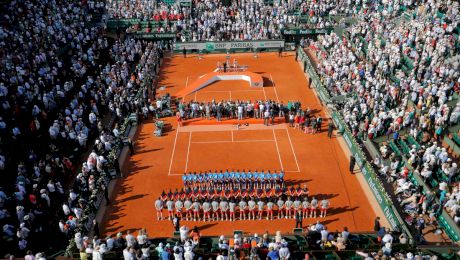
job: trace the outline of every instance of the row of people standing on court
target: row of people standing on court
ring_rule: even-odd
[[[159,199],[164,202],[168,200],[184,200],[188,199],[193,200],[202,200],[220,198],[224,198],[228,199],[233,198],[246,198],[250,197],[261,198],[295,197],[302,196],[309,196],[309,191],[305,185],[301,188],[299,184],[297,187],[291,186],[288,189],[287,187],[281,188],[269,188],[247,189],[204,189],[194,188],[193,190],[189,188],[181,189],[180,192],[177,188],[173,193],[171,190],[167,193],[163,191],[160,196]]]
[[[265,189],[272,188],[281,188],[285,187],[284,182],[284,178],[285,174],[284,171],[276,171],[272,173],[271,171],[263,172],[265,171],[247,171],[243,170],[231,171],[226,170],[226,171],[215,172],[210,171],[202,173],[191,172],[183,174],[182,179],[185,188],[195,189],[193,188],[208,189],[257,189],[261,188]]]
[[[289,196],[284,200],[282,196],[277,198],[256,198],[251,196],[247,198],[219,198],[199,200],[197,199],[193,200],[189,199],[181,200],[168,200],[164,202],[159,198],[156,200],[154,205],[157,212],[157,220],[167,219],[163,217],[163,212],[166,208],[168,215],[168,221],[176,217],[194,221],[228,220],[232,221],[236,220],[236,213],[239,213],[239,220],[260,219],[264,218],[273,220],[275,211],[278,219],[287,219],[295,217],[298,218],[316,218],[318,208],[320,208],[320,217],[326,217],[327,211],[331,203],[325,197],[320,201],[314,197],[309,201],[308,194],[304,196],[297,196],[292,198]]]

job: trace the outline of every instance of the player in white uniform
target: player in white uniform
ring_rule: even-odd
[[[200,216],[199,212],[200,214],[201,205],[196,199],[193,203],[192,208],[193,206],[193,221],[197,221],[197,220],[199,221],[200,220]]]
[[[182,214],[183,202],[181,200],[177,200],[175,203],[175,208],[176,214],[178,217],[179,215],[181,219],[183,217]]]
[[[173,214],[174,206],[174,202],[172,200],[168,199],[166,202],[166,206],[168,213],[168,220],[172,220],[174,213]]]
[[[192,219],[192,205],[193,205],[191,201],[188,199],[186,199],[184,203],[184,206],[186,214],[186,219],[187,221]]]
[[[222,200],[221,200],[219,205],[221,216],[221,220],[224,220],[224,216],[225,217],[225,221],[229,220],[228,215],[228,202],[224,199]]]
[[[240,220],[245,220],[246,218],[247,203],[245,203],[247,202],[243,199],[242,198],[238,205],[239,206]]]
[[[229,203],[230,220],[231,221],[235,221],[236,217],[235,218],[236,204],[232,199]]]
[[[328,200],[324,198],[321,202],[321,210],[320,217],[326,217],[327,212],[327,208],[328,209],[330,204],[329,200]]]
[[[299,212],[299,214],[302,214],[301,207],[302,206],[301,202],[297,196],[294,200],[293,204],[294,212],[294,217],[296,213]]]
[[[278,219],[283,218],[284,218],[284,213],[285,203],[282,199],[281,197],[280,197],[277,202],[278,212]]]
[[[249,214],[248,219],[250,219],[254,220],[255,218],[256,203],[251,197],[249,201],[248,200]]]
[[[307,197],[305,197],[303,202],[302,203],[303,219],[308,218],[309,212],[310,204]]]
[[[211,203],[213,214],[212,219],[218,221],[219,219],[219,202],[217,200],[213,200]]]
[[[286,216],[284,217],[288,218],[286,219],[291,218],[291,214],[292,210],[293,202],[289,196],[285,202],[285,208]]]
[[[265,204],[263,200],[261,199],[259,199],[257,203],[258,211],[258,216],[259,220],[261,220],[263,216],[264,208],[264,204]]]
[[[202,206],[203,210],[203,217],[204,221],[207,221],[207,218],[210,222],[211,221],[211,217],[210,213],[211,209],[211,205],[208,201],[204,201]]]
[[[267,221],[268,219],[273,220],[273,213],[274,203],[272,201],[268,201],[267,204]]]
[[[315,197],[313,197],[310,204],[310,218],[314,217],[315,219],[317,214],[318,201]]]
[[[157,220],[162,220],[163,218],[163,208],[164,206],[162,201],[159,197],[155,202],[155,206],[157,214]]]

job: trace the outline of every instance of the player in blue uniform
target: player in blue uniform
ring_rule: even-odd
[[[214,171],[211,175],[211,181],[213,188],[215,188],[216,190],[218,183],[218,175],[217,171]]]
[[[253,188],[258,189],[259,187],[259,181],[260,175],[258,171],[259,170],[255,170],[253,173],[253,182],[255,187]]]
[[[229,175],[230,175],[227,169],[223,174],[223,181],[224,187],[221,189],[227,189],[229,184]]]
[[[280,170],[279,177],[280,186],[283,187],[285,187],[284,180],[284,176],[285,174],[283,170]]]
[[[265,175],[264,171],[261,171],[259,174],[259,187],[263,189],[264,184],[265,180]]]
[[[198,184],[198,176],[196,172],[192,173],[194,174],[190,174],[192,175],[193,188],[197,188]]]
[[[241,175],[238,169],[235,173],[235,175],[234,182],[236,187],[233,188],[236,189],[234,188],[238,189],[241,189],[240,181],[241,179]]]
[[[247,173],[247,182],[250,189],[251,189],[255,188],[253,186],[253,175],[251,171],[249,170]]]
[[[279,183],[279,176],[275,171],[272,176],[273,178],[272,177],[273,184],[271,188],[276,188],[277,186],[278,181]]]
[[[187,187],[187,173],[185,173],[182,175],[182,179],[184,187]]]
[[[246,175],[244,168],[241,174],[241,181],[240,181],[242,185],[243,189],[247,189],[247,173]]]
[[[224,185],[224,176],[222,172],[221,170],[221,172],[217,174],[217,186],[219,190],[222,190]]]
[[[266,181],[264,189],[266,190],[269,189],[272,182],[272,178],[274,177],[272,175],[269,170],[268,173],[265,174],[265,177]]]
[[[229,174],[229,184],[230,182],[229,187],[230,189],[234,189],[235,187],[235,172],[232,170]]]

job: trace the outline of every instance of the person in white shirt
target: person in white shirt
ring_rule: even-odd
[[[115,241],[109,234],[106,238],[106,243],[107,249],[108,251],[112,250],[113,246],[114,248],[114,243]]]
[[[189,231],[189,228],[188,227],[184,225],[185,226],[181,226],[179,230],[180,234],[180,238],[183,243],[186,239],[187,239]]]
[[[383,236],[382,241],[383,244],[389,243],[392,244],[393,240],[393,236],[391,234],[389,229],[387,227],[386,232],[387,233]]]
[[[123,254],[124,260],[132,260],[136,259],[133,252],[132,248],[128,246],[128,247],[123,250]]]
[[[327,229],[325,225],[321,231],[320,230],[321,236],[321,241],[325,242],[327,241],[329,232],[328,233]]]
[[[132,247],[134,246],[136,242],[136,238],[132,235],[130,231],[128,229],[127,233],[126,238],[125,236],[126,242],[128,247]]]
[[[290,259],[290,252],[286,244],[284,244],[281,247],[280,251],[279,249],[279,256],[281,260],[286,260]]]

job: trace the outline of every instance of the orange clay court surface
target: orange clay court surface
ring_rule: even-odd
[[[213,119],[209,121],[199,119],[185,121],[183,127],[178,128],[176,120],[172,117],[164,119],[172,125],[161,137],[154,137],[153,132],[155,127],[152,121],[146,121],[137,129],[136,138],[135,153],[124,167],[125,177],[116,183],[111,204],[107,208],[101,228],[105,234],[114,234],[121,231],[135,231],[145,227],[150,236],[155,237],[171,236],[173,232],[173,225],[168,220],[157,221],[153,203],[163,190],[174,190],[183,186],[181,176],[186,171],[224,170],[228,169],[275,170],[284,169],[286,173],[285,179],[287,184],[306,184],[312,195],[321,198],[325,196],[331,201],[331,207],[326,218],[304,219],[303,223],[304,227],[319,220],[331,230],[342,229],[345,225],[352,231],[371,231],[375,214],[356,177],[348,173],[348,160],[336,138],[328,139],[327,134],[327,122],[323,123],[322,132],[314,135],[290,128],[283,120],[272,126],[264,126],[261,121],[252,119],[249,126],[243,126],[238,131],[232,121],[225,121],[218,123]],[[284,53],[284,57],[279,58],[277,53],[260,54],[257,59],[251,54],[237,54],[231,56],[231,61],[237,57],[239,65],[249,65],[249,71],[263,75],[265,88],[250,87],[246,81],[223,81],[215,83],[185,97],[186,102],[193,99],[200,101],[250,99],[269,99],[283,101],[286,105],[289,100],[301,101],[303,109],[307,107],[325,117],[320,104],[312,90],[307,87],[307,81],[302,71],[294,59],[294,53]],[[225,62],[225,55],[209,55],[200,60],[195,55],[184,58],[180,54],[170,58],[166,58],[162,66],[159,85],[167,87],[158,93],[159,96],[169,93],[173,96],[199,77],[214,70],[218,61]],[[274,232],[280,230],[285,233],[290,232],[295,225],[294,220],[270,220],[203,222],[181,221],[181,225],[198,226],[203,235],[232,234],[234,229],[252,233]],[[164,216],[168,216],[165,209]]]

